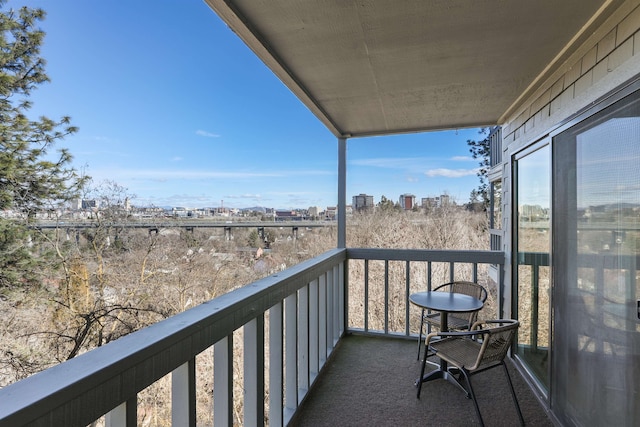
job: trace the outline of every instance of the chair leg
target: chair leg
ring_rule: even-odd
[[[483,419],[481,415],[479,407],[473,387],[470,379],[470,375],[467,373],[465,369],[460,369],[460,371],[463,375],[465,379],[468,386],[468,390],[471,398],[473,401],[476,413],[479,419],[480,423],[481,426],[484,427],[484,424]]]
[[[423,380],[426,364],[428,353],[428,349],[425,345],[425,352],[424,357],[422,363],[420,375],[418,379],[418,381],[417,388],[418,386],[417,395],[418,400],[420,397]]]
[[[420,321],[419,337],[418,342],[418,351],[417,360],[420,360],[420,355],[422,340],[423,333],[422,333],[424,325],[424,307],[421,312]]]
[[[507,378],[510,388],[513,400],[515,404],[520,421],[521,425],[524,426],[525,424],[519,403],[517,399],[513,385],[506,364],[503,360],[502,364],[504,368],[505,374]]]

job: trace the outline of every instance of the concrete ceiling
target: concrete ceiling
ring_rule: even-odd
[[[571,46],[579,43],[592,32],[592,27],[602,22],[621,1],[617,0],[275,0],[204,0],[229,26],[336,136],[350,137],[482,126],[498,124],[519,107],[519,99],[536,89],[566,58]]]

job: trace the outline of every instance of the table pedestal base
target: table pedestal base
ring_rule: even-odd
[[[454,374],[447,370],[446,371],[440,368],[425,375],[421,378],[416,379],[415,384],[418,387],[417,396],[419,399],[421,390],[422,383],[427,382],[438,379],[443,379],[449,382],[454,385],[461,390],[469,397],[469,393],[456,378]]]

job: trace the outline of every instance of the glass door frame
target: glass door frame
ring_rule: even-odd
[[[553,343],[553,270],[552,262],[553,220],[552,191],[553,187],[552,148],[552,137],[548,135],[513,154],[511,158],[512,194],[511,201],[511,235],[513,239],[511,247],[512,256],[511,291],[511,312],[516,314],[515,318],[521,318],[518,308],[519,300],[518,296],[519,278],[519,223],[518,200],[519,194],[518,164],[520,160],[542,149],[548,148],[549,186],[548,190],[549,198],[549,229],[548,254],[549,282],[549,302],[547,315],[549,320],[548,329],[548,339],[549,343],[548,356],[548,362],[546,368],[546,373],[548,385],[544,385],[535,374],[525,358],[517,350],[517,341],[514,345],[513,356],[517,361],[520,367],[526,371],[532,385],[536,388],[538,393],[548,402],[551,390],[551,358]]]

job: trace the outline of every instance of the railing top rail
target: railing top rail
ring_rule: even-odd
[[[500,251],[460,250],[438,250],[416,249],[394,249],[372,248],[347,248],[347,258],[352,259],[387,260],[394,261],[420,261],[443,262],[476,263],[499,264],[504,264],[505,260],[505,253]]]
[[[28,424],[44,417],[53,425],[63,425],[54,421],[73,419],[75,425],[87,425],[103,414],[125,401],[136,396],[138,392],[189,360],[202,351],[270,308],[338,263],[346,260],[346,250],[335,249],[276,274],[237,289],[184,312],[176,315],[25,379],[0,389],[0,427]],[[93,408],[92,414],[83,414],[83,408]]]

